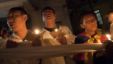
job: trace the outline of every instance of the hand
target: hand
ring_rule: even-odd
[[[65,35],[65,39],[66,38],[68,44],[70,44],[74,43],[75,39],[75,36],[71,34],[67,35]]]

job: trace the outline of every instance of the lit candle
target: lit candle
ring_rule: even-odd
[[[111,40],[111,35],[110,34],[106,34],[106,37],[109,39],[107,40]]]
[[[59,32],[58,31],[57,27],[56,29],[54,29],[55,32]]]
[[[34,29],[34,34],[39,35],[40,34],[40,30],[38,29]]]

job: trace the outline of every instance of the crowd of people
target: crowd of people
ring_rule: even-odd
[[[56,46],[63,45],[80,44],[87,44],[98,43],[102,43],[108,40],[108,39],[103,33],[99,31],[97,23],[97,19],[94,13],[92,12],[84,13],[86,14],[82,15],[80,23],[81,28],[84,30],[83,32],[75,36],[71,30],[70,30],[68,26],[62,25],[58,25],[57,27],[56,20],[56,13],[54,9],[54,8],[49,7],[45,7],[41,12],[42,20],[44,24],[44,25],[40,34],[37,36],[34,35],[31,30],[27,29],[26,22],[28,21],[29,17],[29,15],[23,7],[14,7],[10,9],[7,16],[7,24],[10,29],[8,32],[5,28],[1,29],[0,34],[1,37],[0,38],[5,40],[5,42],[0,43],[1,48],[13,48],[26,47],[30,48],[28,47],[46,46]],[[0,59],[0,64],[66,64],[66,57],[62,56],[57,56],[59,57],[54,57],[42,59],[41,60],[31,59],[21,59],[17,60],[13,59],[8,60],[6,59]],[[91,52],[89,53],[85,52],[83,53],[79,53],[70,57],[74,62],[75,60],[75,64],[93,64],[89,61],[92,61],[92,63],[94,58],[95,64],[102,60],[104,59],[102,57],[101,59],[96,56],[98,56],[97,54],[98,52],[95,53]],[[109,20],[111,24],[110,27],[110,31],[111,37],[113,33],[112,27],[113,29],[113,12],[110,12],[108,16],[108,20]],[[110,46],[106,46],[107,50],[108,50],[108,47]],[[28,43],[24,43],[24,42],[28,41]],[[104,56],[100,56],[105,58]],[[112,37],[110,38],[112,39]],[[98,62],[97,61],[98,58]]]

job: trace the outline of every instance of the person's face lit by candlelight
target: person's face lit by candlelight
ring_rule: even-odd
[[[91,14],[87,15],[86,14],[83,18],[83,20],[81,26],[81,27],[86,30],[84,31],[89,33],[90,31],[92,34],[92,35],[96,32],[97,28],[97,21],[96,17]]]
[[[46,28],[55,28],[56,26],[55,21],[56,23],[56,15],[54,9],[50,8],[44,8],[46,9],[42,10],[42,19],[44,22]]]
[[[11,9],[10,9],[7,20],[8,25],[12,31],[18,35],[18,36],[22,38],[22,39],[26,36],[27,32],[26,22],[28,18],[26,12],[25,14],[22,8],[13,8]]]

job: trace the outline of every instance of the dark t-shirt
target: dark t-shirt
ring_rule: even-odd
[[[82,34],[78,34],[76,39],[75,40],[75,44],[81,44],[88,41],[89,37],[88,38],[85,34],[81,33]]]

